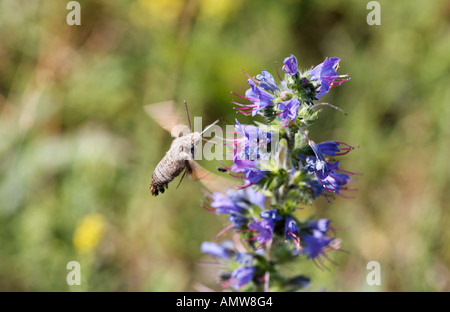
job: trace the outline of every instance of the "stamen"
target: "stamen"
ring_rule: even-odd
[[[281,112],[275,115],[273,116],[279,116],[284,112]]]
[[[336,266],[338,266],[338,264],[327,256],[326,253],[321,254],[331,263]]]
[[[275,62],[276,72],[278,77],[281,83],[282,80],[281,75],[280,77],[278,66],[278,62]]]
[[[234,226],[235,225],[231,224],[229,225],[222,230],[217,234],[216,233],[215,238],[218,238],[219,237],[234,227]]]
[[[207,190],[202,188],[201,191],[203,194],[209,198],[212,196],[212,193]]]
[[[213,213],[215,213],[215,209],[209,206],[205,203],[203,203],[203,208],[207,211]]]
[[[291,121],[288,125],[289,128],[295,121],[295,119],[291,120]]]
[[[316,258],[313,258],[312,260],[313,264],[323,272],[324,270],[322,266],[317,263]]]
[[[232,101],[230,102],[236,105],[241,106],[243,106],[241,107],[247,106],[247,105],[235,102],[236,101]],[[230,122],[229,124],[231,124]]]
[[[230,278],[220,285],[224,288],[230,287],[231,286],[237,283],[237,281],[233,281],[231,276]]]
[[[244,70],[243,68],[242,71],[249,79],[250,79],[254,82],[258,84],[260,83],[258,80],[253,77],[249,76]]]
[[[236,178],[244,179],[247,177],[243,176],[240,176],[234,175],[230,173],[229,174],[230,176]]]
[[[336,171],[342,172],[350,175],[363,175],[362,173],[356,172],[352,172],[345,170],[338,168],[340,169],[336,169]]]
[[[343,198],[348,199],[353,199],[356,197],[354,196],[350,196],[339,193],[336,193],[337,195]]]
[[[253,102],[253,101],[257,102],[255,101],[260,101],[258,99],[246,97],[241,95],[236,94],[235,92],[230,92],[236,96],[240,97],[241,98],[249,100]]]
[[[252,185],[252,183],[250,182],[246,184],[241,186],[235,186],[234,188],[238,190],[240,190],[248,187]]]
[[[325,265],[319,255],[317,258],[317,260],[322,266],[324,268],[329,272],[331,270],[326,266]]]
[[[290,117],[286,117],[283,123],[281,128],[284,128],[285,127],[287,122],[289,118]]]
[[[223,167],[225,169],[228,171],[229,170],[230,170],[232,169],[226,166],[225,165],[221,160],[218,160],[219,162]]]
[[[257,107],[257,105],[244,105],[244,107],[234,108],[237,109],[247,109],[252,108],[252,109]]]
[[[300,243],[300,236],[299,238],[296,234],[289,230],[288,232],[293,238],[295,244],[298,250],[302,250]]]

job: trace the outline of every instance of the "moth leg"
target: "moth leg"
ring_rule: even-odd
[[[188,170],[186,169],[183,173],[183,174],[176,188],[177,188],[177,190],[180,185]]]

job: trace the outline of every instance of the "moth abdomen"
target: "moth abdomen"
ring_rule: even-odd
[[[160,193],[164,193],[165,189],[168,188],[168,184],[182,172],[186,167],[185,161],[181,161],[173,160],[168,153],[158,164],[153,173],[152,177],[152,181],[150,189],[151,189],[152,195],[156,196]]]

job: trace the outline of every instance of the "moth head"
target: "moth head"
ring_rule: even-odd
[[[195,147],[199,144],[202,139],[201,133],[195,132],[191,134],[190,133],[192,145],[196,146]]]

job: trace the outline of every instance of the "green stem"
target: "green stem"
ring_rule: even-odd
[[[291,161],[291,156],[292,150],[294,146],[294,138],[292,133],[291,133],[289,128],[287,128],[286,131],[285,137],[287,141],[287,148],[285,149],[285,153],[284,158],[283,167],[287,173],[287,176],[284,185],[280,188],[281,196],[280,196],[278,204],[284,203],[287,199],[289,188],[290,182],[291,182],[289,173],[291,169],[292,166]]]

